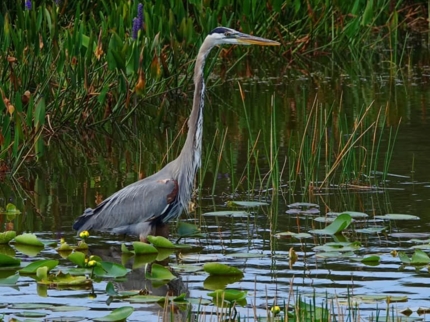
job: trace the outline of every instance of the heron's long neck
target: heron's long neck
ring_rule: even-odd
[[[188,122],[188,134],[183,148],[178,159],[178,161],[181,166],[179,176],[180,186],[186,186],[187,191],[182,191],[183,195],[182,202],[186,202],[188,207],[188,201],[185,196],[190,196],[196,171],[200,167],[202,146],[203,122],[204,95],[205,89],[204,79],[203,75],[205,60],[212,47],[212,45],[204,41],[197,56],[194,72],[194,82],[195,86],[192,110]]]

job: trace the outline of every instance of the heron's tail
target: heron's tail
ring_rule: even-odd
[[[83,230],[88,230],[92,227],[87,227],[90,225],[86,225],[89,219],[90,220],[94,214],[94,212],[92,208],[87,208],[84,212],[74,223],[72,227],[73,227],[73,229],[78,231],[79,232]]]

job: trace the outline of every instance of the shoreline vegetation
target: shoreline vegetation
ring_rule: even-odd
[[[90,1],[83,3],[64,0],[28,0],[21,2],[5,1],[0,8],[0,60],[0,109],[4,111],[0,116],[0,159],[5,170],[14,174],[29,156],[42,156],[44,148],[44,138],[70,131],[92,130],[111,132],[119,125],[133,126],[137,114],[146,117],[159,128],[173,99],[187,99],[192,88],[192,72],[194,57],[204,36],[216,26],[223,25],[281,42],[279,51],[264,50],[265,59],[286,69],[297,69],[306,73],[306,67],[319,57],[330,59],[341,69],[343,65],[358,69],[363,67],[363,61],[388,65],[394,76],[413,58],[411,47],[426,47],[423,35],[428,30],[427,5],[424,1],[410,1],[376,0],[332,3],[332,1],[247,1],[131,1]],[[243,60],[248,49],[227,50],[217,51],[225,59]],[[221,69],[218,74],[224,77],[227,71],[214,60],[208,63],[207,69]],[[323,137],[314,136],[314,141],[323,145]],[[304,129],[317,129],[320,125],[315,124]],[[252,74],[247,61],[245,73]],[[374,121],[379,113],[371,113]],[[306,112],[313,110],[313,102]],[[277,151],[268,151],[273,157]],[[210,81],[208,87],[218,83]],[[180,118],[186,118],[188,110]]]

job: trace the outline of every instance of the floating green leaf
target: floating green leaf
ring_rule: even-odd
[[[336,218],[335,221],[328,226],[323,229],[311,230],[310,233],[319,234],[331,235],[335,235],[338,234],[344,230],[349,226],[352,221],[352,219],[350,215],[345,213],[343,213]]]
[[[134,296],[128,299],[127,300],[127,301],[135,303],[156,303],[160,301],[161,300],[165,300],[165,297],[153,295],[136,295],[138,296]]]
[[[308,238],[312,238],[314,237],[310,234],[306,233],[296,233],[288,231],[286,232],[277,233],[273,236],[277,238],[282,238],[284,239],[293,237],[294,238],[299,239]]]
[[[351,252],[342,252],[336,251],[338,252],[321,252],[316,254],[315,256],[319,258],[346,258],[353,257],[355,253]]]
[[[65,274],[60,272],[57,274],[51,274],[42,279],[37,281],[38,284],[42,284],[49,285],[50,288],[66,287],[73,286],[82,286],[86,287],[92,285],[92,280],[87,278],[86,276],[74,276],[70,274]]]
[[[41,318],[46,316],[48,314],[41,312],[27,311],[23,311],[21,312],[16,312],[13,314],[19,317],[32,318]]]
[[[243,277],[243,272],[239,269],[225,264],[212,262],[213,263],[205,263],[203,267],[203,270],[211,275],[242,275]]]
[[[153,265],[152,263],[150,270],[146,272],[146,278],[152,280],[165,280],[169,281],[175,279],[176,277],[177,276],[173,275],[169,269],[161,265],[154,263]]]
[[[55,307],[51,308],[51,311],[56,312],[70,312],[81,311],[85,311],[89,310],[89,308],[84,306],[74,306],[64,305],[61,305],[57,306],[53,306]],[[67,321],[67,322],[71,321],[70,320],[68,316]]]
[[[315,251],[336,252],[345,252],[354,251],[360,249],[362,243],[358,242],[330,242],[323,245],[319,245],[314,247],[313,250]]]
[[[35,234],[28,233],[24,233],[24,234],[16,236],[15,239],[14,239],[17,244],[21,244],[33,246],[44,247],[44,243],[43,243],[39,240]]]
[[[147,236],[148,241],[154,246],[158,248],[175,248],[175,246],[171,241],[166,238],[162,236],[154,236],[148,235],[150,236]]]
[[[134,252],[129,250],[125,244],[123,244],[125,243],[121,244],[121,252],[124,254],[134,254]]]
[[[237,258],[262,258],[267,256],[267,255],[259,253],[232,253],[227,255],[230,257]]]
[[[251,214],[250,213],[243,211],[216,211],[212,212],[208,212],[203,214],[203,216],[210,216],[227,217],[247,217]]]
[[[85,263],[86,256],[84,253],[77,251],[69,255],[67,258],[69,260],[76,265],[82,268],[86,266],[86,261]]]
[[[379,226],[372,226],[374,227],[370,227],[359,229],[354,230],[358,233],[370,234],[374,234],[381,233],[387,229],[387,227]]]
[[[246,300],[247,291],[241,291],[233,289],[229,289],[225,290],[217,290],[208,294],[208,296],[212,297],[215,305],[222,307],[230,306],[236,303],[244,307],[245,307],[247,303]]]
[[[116,291],[116,290],[112,282],[109,281],[106,286],[106,294],[114,298],[125,298],[137,295],[139,294],[139,291],[124,291],[120,292]]]
[[[49,268],[47,269],[50,270],[54,268],[58,265],[59,261],[57,260],[40,260],[33,262],[28,265],[19,271],[20,274],[34,274],[36,273],[38,268],[45,266]]]
[[[405,214],[386,214],[382,216],[375,216],[375,218],[386,220],[417,220],[421,219],[417,216]]]
[[[361,219],[368,218],[369,215],[365,213],[361,212],[349,211],[344,211],[340,213],[332,212],[327,213],[327,216],[337,217],[338,216],[345,213],[350,215],[352,219]]]
[[[419,249],[415,249],[415,251],[411,258],[410,258],[403,252],[399,252],[398,255],[399,259],[405,264],[414,265],[422,265],[429,264],[430,262],[430,258],[426,253]]]
[[[0,244],[5,244],[9,243],[9,241],[13,240],[16,236],[16,232],[14,231],[5,231],[7,232],[0,233]]]
[[[243,277],[243,275],[222,275],[222,278],[220,278],[220,275],[211,275],[206,278],[203,283],[203,287],[208,290],[212,290],[225,289],[228,284],[232,284],[237,282],[241,280]]]
[[[14,245],[16,249],[16,250],[28,256],[34,257],[35,256],[41,252],[43,249],[44,251],[44,246],[36,246],[24,244],[16,244]]]
[[[18,310],[22,310],[39,309],[50,309],[55,306],[53,304],[37,303],[12,303],[10,306],[10,308]]]
[[[131,270],[126,268],[122,265],[115,263],[103,261],[104,262],[98,262],[98,265],[94,267],[93,271],[95,275],[102,277],[121,277],[126,275],[126,274]]]
[[[370,256],[368,256],[362,259],[361,262],[367,264],[369,264],[373,263],[378,264],[380,263],[380,256],[374,255]]]
[[[133,307],[129,306],[124,306],[126,307],[121,307],[114,310],[109,314],[106,316],[99,318],[95,318],[92,320],[97,321],[106,322],[123,321],[132,314],[134,310]]]
[[[230,207],[231,204],[238,206],[245,207],[249,207],[249,208],[253,207],[266,206],[270,204],[264,202],[250,201],[231,201],[227,203]]]
[[[140,242],[133,242],[133,246],[135,254],[149,254],[158,253],[158,250],[152,245],[146,243]]]
[[[0,253],[0,267],[13,267],[20,266],[21,262],[21,260],[7,255],[3,254]]]
[[[154,261],[157,259],[158,253],[153,253],[151,254],[146,254],[136,255],[134,258],[134,260],[132,268],[135,269],[136,269]]]
[[[0,285],[11,285],[16,284],[19,278],[19,274],[17,272],[16,274],[9,276],[5,278],[0,279]]]
[[[204,237],[204,234],[201,233],[199,228],[195,225],[190,223],[180,221],[178,224],[177,228],[177,232],[178,236],[182,238],[187,237]]]
[[[182,273],[193,273],[199,271],[200,271],[204,268],[200,265],[196,264],[180,264],[174,265],[176,264],[171,264],[172,269],[174,269],[174,271]]]

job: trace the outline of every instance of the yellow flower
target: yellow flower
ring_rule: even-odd
[[[88,263],[88,267],[92,267],[96,265],[98,263],[94,260],[90,260]]]
[[[79,236],[81,237],[79,238],[84,238],[82,239],[88,238],[90,234],[89,233],[89,232],[85,230],[86,231],[82,231]]]
[[[65,243],[65,239],[63,238],[61,238],[60,241],[61,244],[64,244]]]
[[[275,316],[279,314],[281,310],[282,309],[278,306],[276,305],[272,307],[271,310],[271,311]]]

